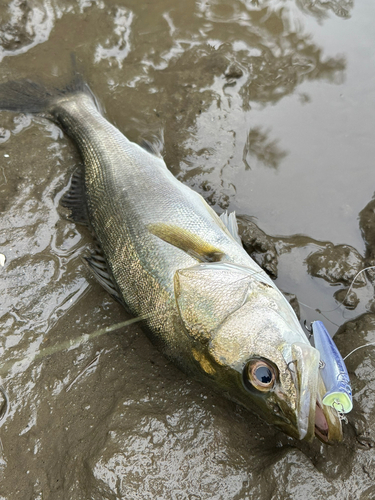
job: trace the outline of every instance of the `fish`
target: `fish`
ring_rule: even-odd
[[[102,115],[90,87],[76,74],[71,83],[60,88],[29,80],[10,81],[0,84],[0,109],[37,114],[56,123],[74,142],[83,160],[83,168],[73,175],[70,186],[61,203],[69,210],[71,219],[90,228],[97,242],[97,249],[86,261],[98,281],[131,315],[142,318],[142,328],[156,347],[185,373],[246,408],[269,424],[298,440],[312,441],[316,435],[323,443],[332,444],[344,439],[338,411],[321,403],[327,391],[319,371],[319,351],[311,346],[290,304],[271,279],[249,255],[242,246],[234,213],[218,216],[201,195],[176,179],[168,169],[159,151],[149,143],[140,145],[130,141]]]

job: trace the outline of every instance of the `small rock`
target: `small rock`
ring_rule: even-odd
[[[365,270],[366,275],[374,287],[375,285],[375,259],[370,259],[365,261],[366,271]]]
[[[348,245],[334,245],[330,244],[323,248],[309,255],[306,260],[309,274],[313,276],[322,278],[331,283],[342,283],[346,285],[350,285],[356,276],[358,272],[364,268],[364,263],[362,258],[356,249]],[[366,284],[365,277],[361,274],[356,279],[354,286],[358,287]]]
[[[356,308],[359,302],[359,299],[354,291],[351,290],[348,294],[349,288],[345,288],[339,290],[334,293],[334,297],[340,304],[344,305],[347,309],[351,309],[352,310]]]
[[[260,266],[274,278],[277,278],[278,255],[276,249],[276,239],[266,234],[252,221],[250,217],[244,216],[237,216],[238,227],[239,229],[239,234],[242,240],[245,249]]]
[[[373,243],[375,240],[375,199],[372,199],[366,206],[359,214],[359,223],[363,238],[366,244],[366,248],[367,258],[375,259],[375,252]]]

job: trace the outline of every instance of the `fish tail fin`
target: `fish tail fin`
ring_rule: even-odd
[[[36,114],[43,113],[47,114],[51,111],[58,100],[73,94],[86,94],[90,96],[97,105],[96,100],[88,86],[84,81],[80,74],[76,71],[74,58],[73,60],[73,77],[70,83],[63,88],[48,87],[47,85],[28,79],[10,81],[0,84],[0,110],[6,110],[18,112],[32,113]]]
[[[50,91],[46,87],[42,85],[27,79],[6,82],[0,85],[0,109],[14,111],[35,113],[39,113],[47,110],[50,106],[53,99]]]

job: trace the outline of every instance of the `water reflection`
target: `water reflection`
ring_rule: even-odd
[[[329,17],[329,13],[332,12],[339,17],[345,19],[349,19],[351,16],[351,12],[354,6],[354,0],[333,0],[329,1],[315,0],[297,0],[297,5],[305,12],[312,15],[318,19],[321,20],[325,19]]]
[[[295,92],[297,86],[306,80],[319,80],[324,79],[334,83],[341,83],[346,65],[345,58],[341,56],[331,57],[324,57],[323,50],[312,42],[311,35],[304,32],[303,23],[298,23],[293,30],[288,21],[288,15],[284,10],[272,11],[265,9],[261,16],[254,16],[252,25],[253,35],[249,40],[249,44],[246,50],[239,50],[237,54],[241,65],[251,68],[246,81],[240,89],[244,109],[250,109],[252,101],[264,104],[275,103],[287,95]]]
[[[246,169],[251,169],[251,157],[255,157],[259,163],[267,167],[277,169],[281,161],[286,157],[288,153],[280,147],[276,139],[270,139],[269,136],[270,131],[262,129],[261,127],[255,127],[250,129],[248,137],[246,141],[243,153],[243,159]]]
[[[257,4],[250,2],[200,1],[183,19],[177,15],[179,7],[170,9],[163,17],[166,26],[156,25],[158,37],[164,29],[163,51],[155,53],[149,44],[142,45],[141,54],[129,53],[128,62],[141,58],[143,64],[140,78],[135,82],[131,74],[131,83],[139,94],[146,95],[155,115],[147,117],[147,123],[164,131],[165,137],[166,162],[180,179],[196,189],[206,190],[208,199],[216,209],[226,209],[237,192],[232,169],[248,169],[256,159],[257,165],[277,169],[288,153],[279,144],[278,138],[272,136],[269,130],[253,124],[251,109],[275,104],[295,92],[304,81],[323,80],[336,84],[343,81],[346,67],[345,56],[325,55],[324,50],[315,43],[310,33],[306,32],[303,18],[292,3],[284,5],[270,1]],[[215,152],[203,160],[199,152],[205,149]],[[139,34],[133,32],[131,39],[136,47]],[[151,32],[151,40],[157,33]]]

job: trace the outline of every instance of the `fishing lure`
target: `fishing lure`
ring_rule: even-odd
[[[352,400],[352,392],[349,377],[345,363],[334,342],[330,336],[324,325],[321,321],[316,321],[312,323],[312,329],[315,347],[320,353],[322,364],[321,372],[327,391],[322,400],[323,404],[333,407],[340,413],[349,413],[352,409],[353,405]]]

